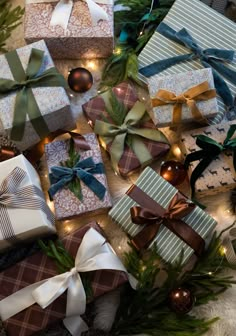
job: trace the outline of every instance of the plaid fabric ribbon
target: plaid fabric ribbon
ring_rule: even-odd
[[[26,172],[22,169],[16,166],[11,172],[3,181],[0,187],[0,230],[4,239],[9,241],[16,240],[14,229],[8,212],[8,208],[17,208],[24,209],[41,210],[45,213],[50,223],[54,224],[54,216],[48,207],[44,200],[44,196],[41,190],[35,186],[30,185],[25,187],[21,187],[21,185],[26,176]]]

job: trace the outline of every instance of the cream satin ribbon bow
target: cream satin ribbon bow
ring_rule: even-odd
[[[50,22],[50,26],[54,26],[58,25],[61,26],[65,31],[67,28],[68,24],[73,7],[74,0],[26,0],[26,4],[49,3],[54,2],[58,2],[52,14],[51,20]],[[94,26],[97,25],[98,21],[103,20],[108,20],[108,16],[106,12],[99,4],[104,4],[111,5],[113,4],[113,0],[83,0],[87,3],[91,17],[92,23]]]
[[[106,239],[99,233],[95,229],[91,228],[85,234],[76,255],[75,262],[75,267],[68,272],[56,276],[39,282],[24,288],[0,301],[0,318],[4,321],[25,309],[36,303],[40,305],[44,309],[49,305],[67,290],[67,294],[66,317],[63,322],[68,331],[74,336],[80,336],[82,332],[88,330],[87,325],[80,316],[85,313],[86,307],[86,294],[79,273],[106,269],[126,272],[132,287],[136,288],[137,282],[126,270],[119,258],[115,254],[110,244],[106,243]]]

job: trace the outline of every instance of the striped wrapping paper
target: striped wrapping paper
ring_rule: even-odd
[[[167,210],[169,204],[172,199],[179,191],[148,166],[139,177],[135,184],[154,200]],[[182,251],[184,252],[183,261],[185,263],[194,252],[191,248],[173,233],[162,225],[156,237],[149,247],[152,247],[156,242],[158,249],[158,251],[161,257],[168,262],[173,263],[178,260]],[[119,224],[124,230],[127,233],[133,238],[142,228],[142,227],[131,222],[130,208],[138,204],[134,200],[130,198],[127,192],[113,208],[109,213],[113,220]],[[217,223],[213,218],[197,206],[196,206],[192,212],[183,218],[184,222],[189,225],[199,234],[200,234],[205,240],[215,227]]]
[[[171,9],[163,21],[165,23],[177,31],[185,27],[197,42],[202,49],[210,48],[228,49],[235,50],[236,48],[236,24],[230,20],[198,0],[176,0]],[[141,68],[159,60],[163,60],[171,57],[184,54],[189,53],[189,50],[183,46],[168,39],[157,32],[155,32],[139,56],[139,68]],[[197,59],[190,62],[184,62],[167,69],[160,74],[162,75],[169,75],[191,70],[195,70],[203,67]],[[219,113],[210,123],[217,124],[222,120],[225,112],[225,107],[220,97],[218,97]],[[225,79],[234,97],[236,93],[236,86]],[[236,71],[236,61],[232,64],[229,64],[228,67]],[[146,78],[140,74],[140,78],[146,82]]]

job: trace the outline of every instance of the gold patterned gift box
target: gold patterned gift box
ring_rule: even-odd
[[[12,51],[0,57],[0,134],[7,134],[15,141],[19,149],[23,150],[35,144],[49,133],[62,128],[71,129],[75,127],[70,108],[70,103],[65,89],[66,83],[62,75],[58,73],[54,66],[54,64],[44,41],[43,40]]]
[[[236,186],[236,178],[235,169],[233,163],[233,152],[235,149],[230,145],[234,140],[236,144],[236,135],[234,132],[233,135],[227,142],[228,149],[222,150],[222,152],[213,159],[197,180],[195,184],[196,197],[204,197],[208,195],[212,195],[231,190]],[[236,121],[232,121],[197,129],[191,131],[183,132],[180,143],[180,148],[184,157],[191,154],[192,155],[203,149],[196,144],[197,136],[210,138],[221,146],[225,141],[228,132],[231,126],[236,124]],[[189,163],[189,176],[191,177],[194,170],[198,165],[200,161],[198,160]],[[211,154],[212,150],[210,150],[208,155],[206,154],[208,158]]]
[[[45,40],[53,58],[62,59],[75,59],[84,58],[88,59],[109,57],[113,51],[114,30],[113,7],[113,0],[88,0],[84,1],[78,0],[70,1],[66,4],[61,0],[27,0],[25,9],[24,36],[27,43],[31,43],[43,39]],[[52,27],[52,16],[55,15],[55,8],[59,6],[59,22],[54,22]],[[64,7],[60,10],[60,4],[69,7]]]
[[[18,243],[24,242],[27,240],[37,239],[39,237],[55,233],[54,216],[47,205],[41,188],[39,176],[33,167],[23,155],[18,155],[18,156],[0,163],[0,169],[1,173],[0,178],[0,250],[6,249]]]
[[[109,191],[100,149],[95,133],[84,134],[82,140],[85,141],[90,148],[85,150],[80,148],[76,149],[76,151],[79,155],[73,168],[69,171],[66,169],[62,172],[64,178],[68,179],[68,174],[76,174],[76,166],[80,172],[77,176],[74,176],[73,183],[75,182],[76,178],[80,185],[73,193],[68,182],[63,187],[51,192],[49,188],[49,193],[54,202],[55,214],[57,219],[61,220],[84,214],[92,211],[98,213],[106,210],[112,206],[112,201]],[[45,145],[45,154],[48,167],[51,178],[51,187],[56,184],[59,180],[53,180],[57,171],[52,175],[54,168],[62,167],[62,164],[66,162],[70,157],[70,140],[56,141]],[[95,189],[91,188],[91,179],[95,180]],[[82,176],[86,175],[84,180]],[[98,193],[100,189],[102,193]],[[78,193],[78,188],[80,189]]]
[[[158,127],[164,127],[176,124],[185,123],[193,121],[201,122],[210,117],[214,117],[218,112],[218,108],[212,70],[209,68],[199,70],[183,72],[167,76],[155,75],[148,79],[147,78],[149,92],[152,104],[152,109],[149,113],[154,123]]]
[[[217,224],[215,220],[203,210],[196,206],[174,187],[148,166],[141,174],[137,180],[126,193],[115,205],[110,211],[109,214],[112,218],[132,239],[135,246],[147,247],[151,248],[156,244],[159,255],[166,261],[173,263],[177,261],[183,252],[183,262],[187,261],[194,252],[193,248],[199,252],[201,245],[202,252],[205,244],[204,241],[210,234]],[[144,218],[147,215],[144,222],[139,221],[139,226],[136,221],[137,213],[133,213],[135,207],[135,212],[141,209]],[[179,216],[173,213],[183,205],[183,213]],[[152,240],[146,239],[150,233]],[[150,242],[146,246],[145,241]],[[150,222],[146,221],[149,217]],[[175,219],[173,222],[171,217]],[[168,218],[166,222],[164,218]],[[188,211],[185,210],[189,207]]]

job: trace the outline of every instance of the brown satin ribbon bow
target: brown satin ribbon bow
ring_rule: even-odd
[[[191,88],[177,96],[176,94],[170,91],[162,89],[159,90],[156,95],[152,100],[152,107],[162,106],[168,104],[174,104],[173,114],[172,119],[172,123],[177,124],[181,122],[182,108],[182,104],[187,104],[194,118],[199,122],[206,122],[206,120],[196,105],[196,101],[208,100],[212,98],[216,97],[216,89],[210,89],[207,81],[202,83]]]
[[[150,203],[150,208],[135,206],[130,209],[132,222],[139,225],[146,225],[131,241],[134,246],[139,250],[148,247],[156,236],[161,226],[162,225],[166,226],[169,230],[175,234],[194,250],[197,256],[200,256],[204,250],[205,246],[205,242],[203,238],[187,224],[181,219],[191,213],[195,207],[194,203],[189,203],[184,196],[179,193],[177,193],[173,198],[170,203],[167,210],[163,208],[145,193],[146,203]],[[137,192],[143,191],[138,188]],[[141,198],[144,196],[140,193]],[[154,203],[155,203],[155,207],[153,208]]]

